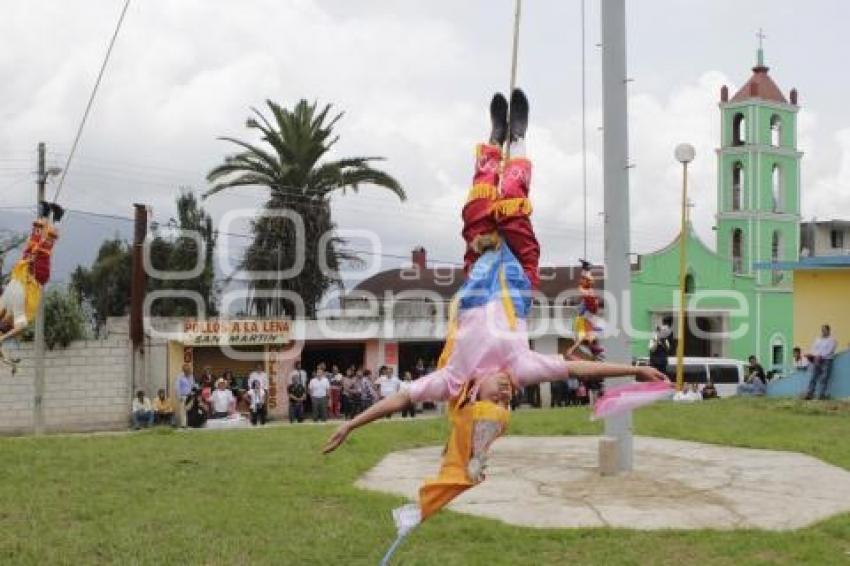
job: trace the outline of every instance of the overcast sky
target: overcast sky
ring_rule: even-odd
[[[338,155],[383,155],[386,168],[404,184],[410,198],[405,204],[373,187],[334,198],[334,215],[341,229],[372,229],[380,236],[384,254],[405,256],[420,243],[435,260],[458,261],[461,255],[459,209],[469,182],[473,144],[488,133],[487,105],[492,92],[507,89],[513,0],[403,2],[396,0],[135,0],[132,4],[63,191],[62,203],[73,208],[130,217],[134,201],[151,204],[157,221],[170,218],[179,186],[205,190],[205,173],[232,150],[218,135],[248,136],[243,124],[251,106],[261,106],[268,97],[289,106],[301,98],[333,103],[347,114],[339,126]],[[833,0],[663,1],[627,1],[630,90],[632,249],[647,252],[668,243],[678,230],[679,167],[671,157],[676,142],[689,141],[698,148],[693,170],[694,221],[701,236],[713,246],[720,86],[738,87],[750,76],[755,57],[757,29],[764,27],[766,60],[783,93],[798,87],[801,105],[799,139],[803,162],[803,216],[850,218],[850,110],[845,102],[850,80],[844,70],[850,4]],[[32,201],[35,146],[40,139],[49,143],[49,163],[62,166],[122,4],[122,0],[0,1],[0,85],[0,207],[25,206]],[[525,1],[518,76],[531,101],[530,155],[535,161],[533,200],[544,263],[576,262],[582,251],[580,37],[579,1]],[[601,110],[598,0],[588,0],[587,26],[590,256],[602,261]],[[58,251],[87,262],[101,239],[128,228],[127,222],[100,220],[69,227]],[[205,203],[216,219],[232,208],[260,206],[263,190],[244,189],[214,197]],[[7,212],[0,217],[0,227],[20,222]],[[380,269],[398,265],[402,260],[383,256]],[[354,238],[351,247],[366,248],[367,242]]]

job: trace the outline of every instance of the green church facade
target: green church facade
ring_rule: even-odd
[[[721,139],[717,150],[716,247],[713,251],[689,229],[685,237],[687,256],[687,329],[685,335],[686,355],[743,359],[754,353],[766,368],[782,370],[790,364],[793,331],[792,274],[788,272],[757,270],[752,267],[757,262],[796,261],[798,257],[800,214],[800,164],[802,155],[797,149],[797,93],[792,89],[787,100],[771,78],[759,49],[758,62],[749,81],[730,99],[727,87],[723,87],[720,100]],[[649,334],[665,315],[676,317],[678,311],[679,237],[666,248],[640,257],[631,283],[632,352],[637,358],[648,355]]]

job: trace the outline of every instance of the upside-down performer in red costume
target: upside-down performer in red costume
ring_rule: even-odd
[[[546,356],[529,349],[526,320],[531,304],[531,293],[537,286],[540,249],[530,220],[531,208],[529,196],[532,163],[524,156],[524,139],[528,121],[528,101],[519,88],[512,93],[510,115],[506,98],[498,93],[490,104],[492,131],[489,143],[477,145],[473,183],[462,212],[466,280],[452,302],[448,337],[436,371],[414,382],[409,392],[401,392],[380,401],[350,421],[343,423],[323,447],[326,454],[339,447],[353,430],[408,406],[412,402],[447,401],[452,429],[437,479],[425,483],[420,490],[419,504],[398,508],[394,513],[401,532],[433,514],[465,490],[483,480],[488,447],[507,429],[511,391],[533,384],[564,379],[570,374],[582,380],[599,380],[607,377],[635,375],[641,381],[665,381],[664,375],[651,368],[586,361],[568,361],[559,355]],[[510,157],[503,166],[502,145],[510,135]]]
[[[31,232],[25,244],[21,258],[12,269],[9,281],[0,294],[0,356],[0,362],[9,365],[14,373],[17,367],[17,361],[8,356],[3,348],[4,342],[20,334],[33,322],[42,296],[42,289],[49,279],[53,249],[59,233],[49,218],[50,213],[58,222],[64,213],[63,209],[57,205],[43,202],[39,205],[42,210],[42,216],[34,221]]]

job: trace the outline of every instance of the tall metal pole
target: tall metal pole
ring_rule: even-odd
[[[624,327],[623,322],[629,314],[623,312],[630,286],[630,241],[628,149],[625,0],[602,0],[601,5],[602,70],[603,93],[605,250],[605,289],[608,299],[616,302],[608,311],[612,334],[606,341],[607,356],[612,361],[631,364],[631,354],[628,336],[618,330]],[[630,471],[633,465],[632,417],[631,412],[605,420],[605,435],[617,438],[619,471]],[[631,377],[607,380],[612,383],[631,380]]]
[[[683,166],[682,200],[681,207],[681,224],[679,242],[679,292],[678,319],[676,341],[676,389],[680,392],[683,388],[683,362],[685,347],[686,300],[686,280],[687,258],[686,250],[688,231],[688,198],[687,194],[688,188],[688,164],[695,158],[695,149],[689,144],[681,144],[676,147],[675,157]]]
[[[44,299],[43,294],[37,309],[35,324],[34,351],[34,379],[33,428],[36,435],[43,434],[45,426],[43,401],[45,390],[45,322]],[[46,156],[46,146],[44,142],[39,142],[38,148],[37,191],[36,205],[37,215],[41,218],[41,208],[40,203],[45,200],[47,176],[45,154]]]

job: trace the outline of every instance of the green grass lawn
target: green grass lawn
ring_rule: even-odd
[[[249,430],[177,432],[161,430],[129,434],[0,439],[0,564],[376,564],[396,534],[389,510],[403,502],[401,498],[355,489],[352,482],[390,451],[442,443],[448,426],[439,418],[406,423],[396,419],[359,430],[344,447],[329,457],[320,456],[319,448],[333,426],[299,426]],[[394,564],[678,564],[850,564],[850,513],[802,530],[788,533],[693,531],[646,532],[608,529],[543,530],[511,526],[494,521],[444,511],[418,528],[398,551]],[[660,404],[641,411],[634,417],[638,434],[743,446],[801,451],[850,470],[850,407],[837,404],[822,406],[789,401],[733,400],[687,405]],[[602,425],[589,422],[584,409],[519,411],[511,424],[511,434],[534,435],[597,434]]]

